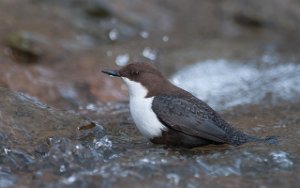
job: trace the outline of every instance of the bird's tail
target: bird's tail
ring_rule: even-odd
[[[270,144],[277,144],[279,141],[277,136],[268,136],[264,138],[260,138],[255,136],[244,133],[240,131],[237,131],[233,134],[232,134],[229,140],[229,144],[234,145],[239,145],[250,142],[258,142]]]
[[[251,137],[251,139],[249,139],[249,142],[258,142],[265,143],[273,145],[277,144],[279,141],[277,136],[268,136],[264,138]]]
[[[259,141],[274,145],[277,144],[278,144],[279,140],[277,136],[268,136],[264,138],[261,138]]]
[[[259,138],[255,136],[253,136],[247,135],[247,137],[243,137],[243,139],[240,139],[238,143],[237,142],[234,144],[232,145],[238,145],[250,142],[254,142],[265,143],[273,145],[277,144],[279,141],[277,136],[268,136],[263,138]]]

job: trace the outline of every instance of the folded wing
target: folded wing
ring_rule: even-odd
[[[170,128],[188,135],[197,137],[221,143],[227,143],[226,132],[219,127],[217,125],[215,113],[210,107],[203,102],[193,97],[187,98],[164,96],[156,96],[153,101],[152,106],[153,111],[155,112],[159,120],[166,126]]]

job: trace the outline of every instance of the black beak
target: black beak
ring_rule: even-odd
[[[102,72],[111,76],[120,77],[121,77],[121,76],[117,70],[102,70]]]

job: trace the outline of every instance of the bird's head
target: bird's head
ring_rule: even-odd
[[[132,63],[125,66],[118,70],[103,70],[102,72],[109,75],[122,78],[126,84],[128,88],[130,96],[140,94],[146,92],[145,96],[147,95],[149,91],[154,92],[157,90],[161,90],[164,83],[168,82],[161,72],[152,65],[148,63]]]

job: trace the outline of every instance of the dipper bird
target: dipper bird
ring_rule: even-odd
[[[204,102],[186,91],[172,84],[162,73],[149,63],[131,63],[118,70],[103,70],[102,72],[112,76],[121,77],[124,81],[128,88],[129,94],[129,104],[132,117],[139,131],[154,144],[163,144],[173,146],[190,148],[212,144],[222,144],[239,145],[250,141],[263,140],[247,134],[233,127],[227,122],[216,112]]]

